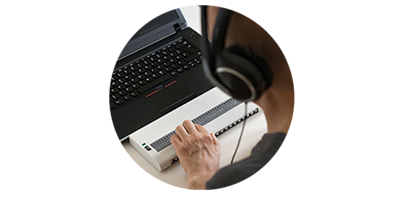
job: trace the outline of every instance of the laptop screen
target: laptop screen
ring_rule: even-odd
[[[186,25],[186,22],[179,8],[165,13],[155,18],[142,27],[138,32],[134,34],[120,54],[119,59],[120,60],[141,49],[169,35],[175,32],[174,25],[178,24],[181,25]]]

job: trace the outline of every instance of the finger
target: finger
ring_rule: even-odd
[[[175,130],[175,132],[179,137],[180,138],[187,136],[188,136],[188,133],[187,132],[182,125],[178,125]]]
[[[188,133],[188,134],[192,134],[196,132],[197,132],[197,131],[193,123],[189,120],[185,120],[182,124]]]
[[[213,144],[218,145],[219,145],[219,141],[213,132],[212,134],[211,132],[211,136],[213,140]]]
[[[182,146],[182,142],[180,138],[178,137],[180,136],[174,135],[173,134],[169,140],[171,143],[173,148],[174,148],[177,155],[181,152]]]
[[[201,132],[199,133],[204,133],[209,134],[209,131],[208,133],[207,129],[200,125],[196,124],[194,124],[195,127],[197,131]]]
[[[181,141],[179,137],[180,136],[174,135],[173,134],[170,138],[170,141],[176,152],[177,151],[178,151],[179,148],[180,150]]]
[[[170,138],[170,142],[173,143],[171,142],[177,143],[181,142],[181,140],[178,135],[172,135]]]

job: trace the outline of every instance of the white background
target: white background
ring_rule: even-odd
[[[246,210],[258,209],[283,210],[399,210],[400,181],[399,162],[400,158],[398,128],[400,115],[398,98],[399,54],[400,45],[399,16],[397,1],[335,1],[330,3],[318,1],[279,1],[245,5],[245,1],[224,1],[192,1],[139,1],[111,1],[107,3],[96,1],[71,1],[62,3],[53,1],[9,1],[0,7],[1,98],[0,177],[0,210],[134,210],[138,208],[152,210],[213,210],[217,209]],[[111,72],[122,48],[134,33],[149,20],[171,9],[198,4],[211,4],[227,7],[243,14],[257,22],[273,36],[285,54],[291,68],[295,85],[295,110],[291,128],[283,146],[269,164],[253,177],[232,187],[214,191],[193,191],[177,188],[154,179],[135,164],[118,141],[112,125],[108,104],[108,91]]]

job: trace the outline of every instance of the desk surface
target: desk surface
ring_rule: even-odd
[[[130,145],[128,141],[122,143],[128,153],[137,164],[151,175],[158,179],[167,183],[178,187],[187,188],[187,176],[179,163],[168,168],[161,172],[157,170],[143,157]],[[238,161],[249,156],[253,147],[259,142],[263,134],[267,132],[267,127],[264,113],[261,112],[247,120],[241,143],[240,144],[238,151],[235,157],[235,161]],[[220,168],[224,167],[230,164],[234,151],[237,145],[238,140],[242,127],[242,125],[233,128],[219,137],[221,148]],[[192,7],[180,8],[187,22],[189,27],[200,33],[200,8],[196,6]]]
[[[160,180],[167,183],[178,187],[187,188],[187,178],[183,169],[179,163],[168,168],[161,172],[156,169],[142,156],[130,145],[128,141],[122,143],[127,152],[136,163],[151,175]],[[246,123],[242,139],[234,162],[241,160],[249,156],[253,147],[260,141],[263,134],[267,132],[267,127],[264,113],[261,112],[256,115],[248,119]],[[218,137],[220,142],[221,150],[220,168],[224,167],[230,164],[242,127],[242,125],[235,127]]]

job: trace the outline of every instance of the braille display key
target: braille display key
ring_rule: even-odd
[[[220,116],[232,109],[241,104],[242,102],[232,98],[231,98],[204,113],[192,120],[193,123],[196,124],[203,126]],[[170,138],[171,136],[175,134],[175,131],[171,131],[171,132],[150,144],[154,149],[158,152],[171,145]]]

